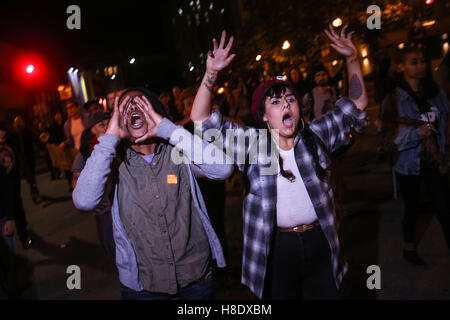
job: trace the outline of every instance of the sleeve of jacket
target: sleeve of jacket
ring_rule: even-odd
[[[94,148],[93,152],[86,162],[86,164],[81,172],[77,182],[77,184],[72,194],[73,203],[77,209],[87,211],[93,210],[98,205],[102,199],[105,191],[105,185],[111,170],[110,166],[116,154],[116,147],[120,140],[119,138],[113,135],[107,134],[99,137],[99,143]]]
[[[223,147],[216,144],[218,143],[209,143],[205,140],[200,138],[197,134],[193,135],[181,126],[177,126],[165,117],[161,122],[158,128],[158,136],[169,141],[175,147],[172,151],[171,160],[177,163],[191,164],[197,167],[197,174],[201,174],[199,170],[207,177],[211,179],[220,180],[228,178],[233,173],[233,166],[232,161],[223,151]]]
[[[203,139],[209,142],[217,142],[218,145],[223,145],[230,160],[238,166],[239,170],[243,171],[250,152],[250,148],[254,148],[258,146],[259,139],[257,130],[254,128],[241,126],[224,118],[218,109],[214,109],[208,119],[195,125],[196,131],[202,134]]]
[[[397,97],[395,96],[386,96],[381,106],[382,121],[383,147],[387,150],[399,152],[417,147],[422,142],[424,137],[421,133],[419,127],[414,126],[399,125],[397,118],[397,112],[395,118],[387,116],[389,114],[393,112],[388,111],[392,108],[397,108],[398,101],[396,102]]]
[[[334,109],[324,115],[319,119],[313,120],[310,124],[311,129],[322,141],[329,152],[333,152],[343,146],[347,145],[350,141],[350,136],[349,138],[350,130],[353,129],[359,133],[363,133],[367,128],[369,123],[365,112],[357,109],[355,105],[350,99],[343,97],[336,101]]]

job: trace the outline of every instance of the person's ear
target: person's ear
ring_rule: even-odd
[[[96,135],[94,128],[96,126],[92,126],[94,127],[91,127],[90,132],[94,135]]]
[[[268,122],[268,119],[266,113],[264,113],[263,117],[263,121],[266,122]]]
[[[397,71],[400,72],[404,72],[405,68],[404,64],[403,63],[399,63],[397,66]]]

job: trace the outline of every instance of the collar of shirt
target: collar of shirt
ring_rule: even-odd
[[[132,164],[135,163],[135,164],[139,164],[141,162],[138,162],[132,160],[141,159],[145,161],[145,163],[147,163],[141,154],[140,154],[130,147],[130,148],[127,149],[126,154],[126,160]],[[160,154],[163,150],[165,146],[166,145],[162,143],[158,143],[155,148],[155,150],[153,154],[155,156]]]

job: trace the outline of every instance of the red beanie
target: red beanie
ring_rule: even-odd
[[[276,84],[283,84],[287,86],[287,87],[291,87],[291,85],[289,81],[287,81],[283,80],[283,76],[277,76],[267,81],[255,89],[252,98],[251,110],[252,114],[256,115],[260,106],[261,102],[261,100],[266,93],[271,88]]]

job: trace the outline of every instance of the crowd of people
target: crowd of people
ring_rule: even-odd
[[[100,243],[108,256],[116,261],[123,299],[213,299],[212,279],[215,267],[224,268],[230,254],[225,233],[226,180],[239,175],[245,178],[245,197],[243,205],[243,247],[241,280],[258,298],[277,299],[347,299],[345,279],[347,264],[340,251],[339,230],[341,193],[345,187],[340,170],[340,155],[352,146],[356,133],[364,133],[369,123],[365,110],[369,101],[356,49],[345,26],[339,34],[332,27],[325,31],[331,46],[345,59],[347,92],[334,85],[327,68],[319,63],[310,67],[309,83],[296,66],[286,70],[287,77],[273,77],[252,88],[242,77],[228,82],[221,88],[218,83],[219,73],[231,63],[236,54],[231,54],[233,38],[227,40],[225,31],[208,54],[205,75],[197,87],[173,87],[172,91],[156,94],[144,87],[126,88],[116,100],[110,111],[94,100],[81,107],[74,102],[66,103],[66,122],[58,111],[51,125],[39,127],[39,139],[53,182],[64,174],[76,208],[94,213]],[[405,260],[414,265],[427,265],[418,253],[415,235],[420,214],[421,186],[422,179],[429,189],[447,245],[450,251],[450,216],[448,196],[447,119],[449,108],[448,96],[431,78],[423,46],[411,43],[400,50],[393,63],[384,63],[375,81],[375,101],[381,109],[377,120],[379,153],[388,157],[399,186],[404,205],[403,234]],[[21,117],[16,117],[12,126],[0,124],[1,203],[0,230],[10,253],[16,251],[14,237],[15,229],[25,249],[32,248],[34,240],[29,236],[21,192],[21,177],[28,182],[33,202],[43,201],[36,184],[34,140]],[[208,138],[201,139],[211,128],[222,134],[223,148]],[[256,137],[255,143],[226,138],[237,131]],[[200,150],[223,162],[200,161],[193,150]],[[275,161],[261,162],[253,147],[263,145],[267,152],[264,156]],[[448,84],[448,55],[441,67],[446,70]],[[276,163],[276,172],[270,172],[270,163]],[[8,289],[1,283],[0,292]]]

